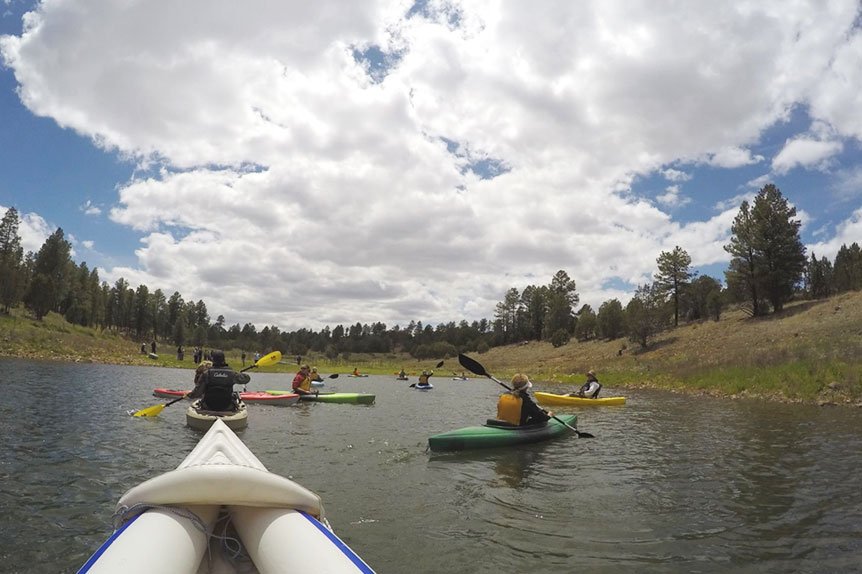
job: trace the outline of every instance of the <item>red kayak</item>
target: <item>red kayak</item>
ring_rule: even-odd
[[[245,391],[239,393],[241,399],[247,403],[261,403],[279,406],[288,406],[296,403],[299,399],[299,394],[273,395],[259,391]],[[176,398],[191,391],[183,390],[179,390],[160,388],[156,388],[153,392],[154,397],[169,398]]]

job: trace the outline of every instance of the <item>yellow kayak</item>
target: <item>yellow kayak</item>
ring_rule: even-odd
[[[623,405],[626,401],[625,397],[615,397],[597,398],[595,399],[541,392],[534,393],[539,404],[547,405],[570,406],[596,406]]]

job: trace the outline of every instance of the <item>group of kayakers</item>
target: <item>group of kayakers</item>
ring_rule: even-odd
[[[201,398],[201,409],[215,411],[236,411],[239,398],[233,389],[234,385],[246,385],[250,380],[250,375],[231,369],[226,362],[224,352],[219,349],[211,352],[211,361],[201,361],[195,372],[195,387],[187,396],[192,399]],[[552,418],[554,413],[541,408],[529,392],[532,387],[532,383],[526,374],[518,373],[511,380],[511,391],[500,396],[497,405],[497,419],[515,426],[528,425],[542,423]],[[312,389],[312,382],[323,380],[315,367],[303,363],[292,381],[293,392],[302,395],[313,395],[319,392]],[[594,370],[589,370],[586,374],[587,380],[578,390],[568,394],[568,396],[597,399],[602,387]],[[423,370],[416,388],[430,388],[430,378],[434,371]],[[354,374],[358,374],[358,370],[354,368]]]
[[[533,386],[527,375],[519,373],[513,376],[511,383],[512,390],[499,397],[497,407],[497,420],[503,421],[515,426],[537,424],[545,422],[554,416],[553,412],[542,409],[528,391]],[[602,387],[597,378],[596,374],[592,369],[586,373],[587,381],[576,391],[568,394],[568,396],[597,399]]]

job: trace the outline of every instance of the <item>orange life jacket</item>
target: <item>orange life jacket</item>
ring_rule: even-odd
[[[309,392],[311,388],[311,381],[310,377],[306,375],[303,379],[302,383],[298,386],[298,388],[304,391]]]
[[[520,425],[522,404],[524,400],[520,397],[509,393],[505,393],[499,397],[497,408],[497,419],[515,425]]]

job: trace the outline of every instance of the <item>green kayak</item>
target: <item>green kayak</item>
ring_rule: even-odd
[[[467,427],[435,435],[429,438],[429,446],[432,451],[449,451],[499,447],[543,441],[562,434],[576,434],[558,421],[552,418],[547,423],[519,427],[511,426],[497,426],[498,421],[489,420],[485,425]],[[558,415],[559,419],[571,426],[576,427],[577,421],[577,415]]]
[[[374,394],[360,393],[320,392],[319,394],[311,395],[300,395],[300,402],[315,402],[338,403],[363,404],[373,404],[376,396]],[[294,391],[278,390],[266,390],[265,392],[272,395],[279,395],[290,394]]]

